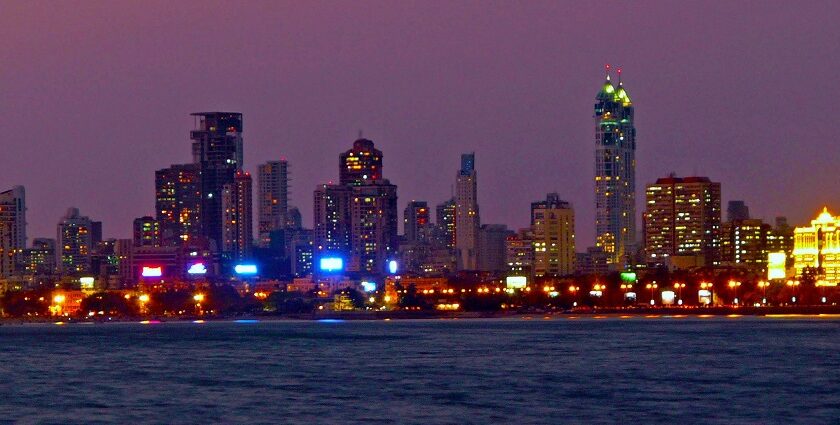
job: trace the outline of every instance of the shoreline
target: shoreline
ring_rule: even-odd
[[[726,307],[692,308],[614,308],[580,309],[566,311],[500,312],[389,311],[324,312],[280,315],[268,314],[213,316],[148,317],[144,316],[132,317],[89,318],[61,317],[15,318],[0,318],[0,325],[51,324],[65,324],[134,323],[153,324],[169,322],[176,323],[234,322],[241,321],[247,322],[318,321],[370,321],[447,319],[452,320],[461,320],[519,318],[527,319],[538,318],[544,319],[559,318],[590,318],[599,319],[618,318],[622,319],[635,318],[698,318],[721,317],[812,318],[840,318],[840,306],[811,306],[791,307]]]

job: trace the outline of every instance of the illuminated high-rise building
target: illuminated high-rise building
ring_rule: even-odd
[[[716,265],[720,260],[721,202],[721,183],[713,182],[708,177],[688,177],[682,178],[671,176],[657,180],[655,184],[648,185],[646,191],[645,232],[645,250],[647,262],[651,264],[667,264],[670,256],[689,256],[702,257],[704,265]]]
[[[768,237],[772,231],[771,226],[758,219],[735,219],[721,224],[721,263],[728,265],[740,266],[757,271],[764,271],[767,265],[768,253]]]
[[[161,244],[167,246],[176,246],[192,242],[201,238],[201,207],[202,203],[201,188],[201,171],[199,166],[195,164],[180,164],[156,171],[156,220],[160,226]]]
[[[58,246],[57,252],[59,267],[62,272],[69,275],[77,275],[81,273],[89,273],[91,269],[91,256],[94,245],[93,228],[94,222],[86,216],[81,216],[77,208],[69,208],[57,226]]]
[[[444,239],[445,244],[449,249],[454,250],[455,246],[455,231],[456,203],[454,197],[436,206],[436,225],[440,233]]]
[[[155,218],[148,216],[144,216],[135,219],[133,223],[133,246],[139,247],[142,246],[147,246],[154,247],[161,246],[161,234],[160,223]]]
[[[313,221],[314,225],[313,234],[313,258],[316,265],[323,255],[343,255],[346,262],[350,249],[351,225],[351,211],[350,204],[351,188],[345,185],[324,184],[317,186],[314,195]]]
[[[364,184],[365,181],[379,181],[382,177],[382,167],[383,161],[382,152],[376,149],[372,141],[364,138],[360,138],[353,143],[353,148],[345,152],[340,155],[339,184],[344,185],[357,185]]]
[[[610,79],[608,66],[606,80],[597,95],[594,109],[595,113],[595,141],[596,145],[595,160],[596,232],[596,246],[602,248],[612,268],[620,268],[628,264],[636,239],[635,172],[636,131],[634,124],[634,108],[629,96],[621,81],[621,74],[619,69],[618,85],[614,86]]]
[[[404,233],[406,242],[415,242],[423,238],[423,230],[430,225],[430,213],[428,205],[426,201],[410,201],[404,211]]]
[[[795,273],[798,278],[807,275],[815,276],[819,285],[835,285],[840,284],[840,217],[834,216],[825,207],[817,218],[811,221],[809,226],[796,227],[794,231],[794,248],[793,252]]]
[[[365,184],[352,186],[351,201],[351,255],[348,270],[375,275],[385,274],[387,267],[387,262],[396,256],[398,245],[398,227],[397,186],[390,184],[386,178],[375,181],[367,180]]]
[[[249,173],[239,170],[234,177],[234,182],[224,185],[222,192],[223,218],[223,242],[222,251],[233,260],[247,259],[250,255],[253,241],[252,234],[252,179]]]
[[[576,258],[574,228],[574,211],[570,203],[560,199],[558,193],[549,193],[545,200],[531,203],[531,232],[533,244],[533,272],[535,276],[555,276],[573,274],[576,269],[575,262]]]
[[[475,167],[475,153],[461,155],[461,166],[456,175],[456,194],[455,199],[456,203],[455,216],[455,246],[458,270],[478,270],[478,241],[480,225],[479,209],[477,201],[477,173]]]
[[[26,246],[26,215],[25,190],[23,186],[16,186],[0,193],[0,277],[6,277],[23,272],[25,268],[22,264],[22,255]]]
[[[56,272],[56,240],[49,238],[34,238],[32,246],[24,251],[24,263],[26,270],[26,274],[33,275],[51,275]]]
[[[259,241],[261,246],[267,246],[270,241],[269,235],[273,231],[285,228],[288,224],[288,194],[289,190],[288,165],[286,160],[272,161],[259,165],[258,170],[258,221]]]
[[[236,171],[243,168],[243,140],[242,136],[243,126],[242,114],[233,112],[204,112],[191,114],[195,119],[195,129],[190,132],[192,143],[193,164],[199,165],[201,189],[201,203],[200,210],[201,234],[209,241],[214,244],[217,250],[222,248],[223,240],[223,215],[222,192],[226,184],[233,184]]]

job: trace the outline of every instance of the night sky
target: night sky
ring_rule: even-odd
[[[705,175],[722,183],[724,200],[743,199],[758,218],[788,215],[794,225],[809,219],[825,204],[840,213],[840,139],[834,121],[840,96],[840,2],[741,1],[699,2],[432,2],[187,2],[64,2],[0,1],[0,189],[22,183],[27,189],[29,237],[55,237],[55,225],[68,206],[76,206],[92,218],[104,221],[104,237],[129,237],[133,218],[154,213],[154,170],[190,160],[191,111],[232,110],[244,113],[245,169],[255,174],[257,163],[287,157],[293,174],[291,204],[299,206],[310,227],[314,185],[338,179],[338,153],[349,148],[361,129],[384,153],[384,176],[399,186],[400,211],[410,199],[428,200],[433,206],[449,197],[462,152],[476,151],[482,223],[504,223],[515,229],[528,224],[529,204],[554,190],[576,207],[579,252],[593,243],[594,97],[602,82],[604,63],[622,66],[625,84],[636,108],[638,213],[642,212],[644,185],[670,172]]]

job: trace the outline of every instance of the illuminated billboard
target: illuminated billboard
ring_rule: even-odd
[[[94,277],[82,277],[79,279],[80,283],[81,289],[93,289],[94,287],[94,281],[95,281]]]
[[[388,263],[388,272],[391,274],[396,274],[398,270],[398,262],[395,260],[390,260]]]
[[[712,301],[712,295],[711,291],[704,289],[702,289],[698,291],[698,297],[700,304],[706,305],[710,305]]]
[[[253,275],[257,274],[257,266],[253,264],[237,264],[234,268],[235,273],[241,275]]]
[[[768,254],[768,280],[777,279],[782,279],[786,278],[786,254],[783,252],[772,252]]]
[[[162,271],[162,267],[158,266],[156,267],[144,266],[143,268],[142,266],[141,276],[144,277],[160,277],[163,275]]]
[[[363,290],[368,293],[373,292],[376,290],[376,284],[373,282],[366,281],[362,281],[361,284]]]
[[[191,275],[202,275],[207,273],[207,269],[204,263],[198,262],[200,263],[195,263],[189,266],[187,273]]]
[[[344,266],[343,258],[337,257],[325,257],[320,259],[319,266],[320,270],[326,272],[337,272],[343,270]]]
[[[524,276],[508,276],[506,279],[506,285],[508,289],[524,289],[527,285],[527,278]]]
[[[662,291],[661,296],[663,304],[667,305],[671,305],[674,304],[675,299],[676,295],[674,291]]]
[[[621,272],[620,275],[621,281],[631,283],[635,283],[637,280],[637,276],[635,272]]]

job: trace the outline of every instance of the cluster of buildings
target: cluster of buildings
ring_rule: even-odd
[[[360,137],[339,157],[338,180],[318,185],[313,192],[313,225],[306,229],[299,210],[290,204],[290,168],[283,158],[256,166],[256,198],[252,175],[245,170],[243,158],[243,115],[235,112],[194,112],[195,127],[190,133],[192,161],[155,171],[154,214],[134,219],[131,239],[103,239],[101,223],[72,208],[58,221],[56,238],[36,238],[27,246],[25,190],[19,185],[0,194],[0,275],[7,288],[60,282],[109,289],[230,281],[270,281],[300,289],[315,288],[326,282],[361,285],[368,290],[398,276],[434,279],[469,276],[474,279],[507,281],[509,286],[521,288],[543,278],[651,269],[740,268],[777,279],[808,275],[829,286],[840,282],[840,219],[825,211],[809,225],[793,229],[782,216],[771,225],[751,216],[743,201],[730,201],[725,219],[722,215],[721,184],[707,177],[667,175],[646,186],[641,226],[637,226],[635,167],[636,135],[633,104],[618,72],[618,84],[612,83],[609,69],[594,106],[596,244],[579,253],[575,241],[575,214],[573,206],[554,192],[530,204],[530,225],[515,231],[502,224],[482,224],[478,200],[478,171],[475,153],[461,154],[460,167],[454,171],[454,194],[438,203],[410,200],[399,217],[397,187],[384,177],[384,155],[371,140]]]

